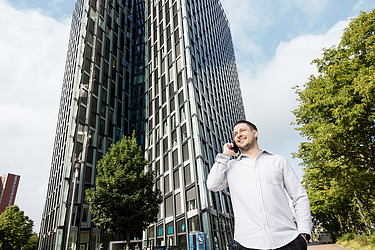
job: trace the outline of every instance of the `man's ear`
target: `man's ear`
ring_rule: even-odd
[[[257,140],[258,138],[258,131],[256,130],[254,130],[252,131],[254,135],[256,138]]]

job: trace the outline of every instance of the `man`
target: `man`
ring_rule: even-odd
[[[213,191],[218,191],[229,187],[233,206],[235,221],[235,231],[234,238],[238,250],[259,249],[296,250],[307,249],[307,244],[311,234],[311,220],[309,200],[306,192],[297,177],[292,167],[285,157],[273,154],[265,150],[260,150],[258,144],[258,131],[255,125],[247,121],[241,120],[236,123],[233,130],[234,142],[242,152],[241,154],[233,152],[235,144],[227,142],[223,147],[223,153],[217,155],[215,162],[207,178],[207,187]],[[291,198],[295,213],[296,226],[287,196]]]

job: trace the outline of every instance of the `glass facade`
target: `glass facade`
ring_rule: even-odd
[[[178,245],[182,249],[188,249],[190,232],[205,232],[206,249],[229,249],[233,235],[233,213],[228,189],[218,193],[209,192],[205,185],[207,175],[217,153],[222,151],[222,144],[232,141],[232,128],[235,121],[245,118],[229,24],[219,0],[146,0],[146,74],[148,94],[148,105],[147,109],[148,119],[146,134],[146,155],[150,163],[146,170],[156,172],[156,187],[161,189],[164,196],[164,202],[161,204],[157,222],[144,232],[144,246],[169,246]]]
[[[85,190],[94,187],[95,182],[96,162],[103,156],[110,145],[121,139],[123,135],[130,135],[134,130],[139,143],[144,147],[145,107],[144,54],[144,2],[139,0],[77,0],[73,16],[64,77],[54,146],[46,200],[41,222],[39,249],[97,249],[101,241],[107,237],[92,223],[88,205],[85,202]]]
[[[149,227],[142,235],[135,234],[132,239],[144,245],[153,246],[161,245],[166,246],[177,245],[184,249],[189,248],[189,234],[195,232],[205,232],[206,249],[227,249],[232,242],[233,216],[229,190],[215,193],[206,190],[205,181],[216,154],[221,151],[224,143],[232,140],[232,126],[237,120],[245,118],[229,25],[219,0],[77,0],[73,16],[54,146],[46,200],[41,222],[39,249],[97,249],[101,241],[107,249],[109,241],[123,241],[124,235],[109,236],[91,222],[91,215],[85,200],[85,190],[94,187],[97,162],[111,145],[134,131],[149,163],[145,170],[156,172],[156,187],[162,190],[164,200],[160,207],[157,222]]]

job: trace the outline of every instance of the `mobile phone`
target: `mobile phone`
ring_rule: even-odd
[[[235,142],[234,141],[232,142],[234,146],[233,145],[232,150],[236,153],[238,153],[239,149],[239,148]]]

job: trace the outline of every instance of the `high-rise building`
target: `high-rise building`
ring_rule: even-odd
[[[85,190],[94,187],[97,162],[111,145],[121,139],[123,135],[130,135],[135,131],[139,144],[144,143],[145,111],[144,51],[144,2],[140,0],[77,0],[73,14],[64,76],[59,111],[46,200],[41,223],[39,249],[97,249],[100,243],[107,240],[100,229],[92,223],[88,205],[85,202]]]
[[[146,154],[150,163],[149,170],[154,170],[156,174],[156,186],[161,189],[164,196],[164,202],[161,204],[157,222],[144,233],[144,244],[150,246],[170,246],[177,245],[186,250],[192,240],[190,234],[197,232],[204,233],[206,249],[227,249],[232,242],[233,214],[228,189],[218,193],[209,192],[205,185],[207,175],[217,153],[222,151],[222,144],[232,141],[232,127],[236,121],[245,118],[232,41],[229,24],[219,0],[146,0],[146,75],[148,90],[148,123],[146,133]]]
[[[91,215],[85,200],[85,190],[94,187],[97,162],[112,144],[135,131],[138,141],[145,150],[145,155],[149,162],[146,171],[156,171],[156,187],[162,190],[164,201],[160,206],[157,222],[141,234],[134,233],[132,242],[150,246],[163,245],[179,245],[183,250],[188,248],[190,234],[198,232],[204,234],[206,249],[226,249],[232,243],[233,215],[228,189],[218,193],[209,192],[205,186],[205,180],[217,152],[221,152],[223,143],[231,141],[233,122],[245,118],[229,25],[219,0],[78,0],[73,15],[50,174],[46,200],[41,222],[39,249],[97,249],[101,242],[120,241],[126,238],[120,235],[112,239],[91,222]]]
[[[8,207],[14,205],[15,200],[18,187],[20,179],[20,176],[9,173],[3,175],[0,181],[0,214]]]

